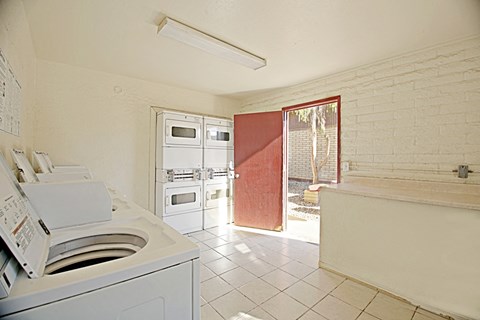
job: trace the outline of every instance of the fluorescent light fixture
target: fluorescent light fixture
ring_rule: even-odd
[[[235,63],[237,63],[255,70],[265,66],[266,64],[266,60],[218,39],[172,19],[168,17],[166,17],[159,26],[158,33],[202,50]]]

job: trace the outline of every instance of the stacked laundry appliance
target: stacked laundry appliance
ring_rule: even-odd
[[[182,233],[188,233],[232,222],[232,186],[231,173],[233,169],[233,125],[231,121],[227,120],[169,111],[162,111],[157,114],[156,178],[156,192],[155,215],[162,217],[163,221]]]
[[[203,182],[204,190],[204,201],[203,205],[204,211],[204,229],[227,224],[233,222],[233,151],[233,122],[229,120],[208,117],[204,117],[204,135],[203,164],[205,172],[205,178]]]

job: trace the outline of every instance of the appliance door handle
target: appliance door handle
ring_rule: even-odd
[[[166,126],[166,135],[167,137],[170,136],[170,126]]]
[[[211,200],[211,195],[209,191],[207,191],[206,194],[206,200]]]
[[[171,197],[167,196],[165,198],[165,205],[167,208],[170,204],[170,200],[169,202],[170,198]]]

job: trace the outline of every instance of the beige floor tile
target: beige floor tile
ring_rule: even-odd
[[[230,270],[234,269],[238,267],[238,265],[237,265],[226,258],[222,256],[222,258],[212,261],[208,263],[205,263],[205,266],[218,275],[222,274]]]
[[[259,278],[250,282],[237,289],[251,300],[257,304],[261,304],[274,296],[280,292],[279,290],[268,283]]]
[[[417,308],[413,320],[445,320],[446,318],[441,316],[425,310],[420,308]]]
[[[303,315],[303,316],[298,319],[300,320],[328,320],[328,319],[318,314],[311,310],[308,311],[308,312]]]
[[[306,276],[314,271],[315,271],[315,269],[309,266],[303,264],[296,261],[292,261],[280,267],[282,270],[300,279],[304,278]]]
[[[248,312],[256,307],[256,304],[251,301],[239,292],[234,290],[210,303],[215,310],[223,317],[226,319],[231,319],[240,316],[244,313],[248,313]]]
[[[316,287],[321,290],[326,292],[330,292],[343,282],[346,278],[340,276],[322,269],[317,269],[302,280]]]
[[[252,252],[244,253],[239,252],[231,255],[228,255],[227,258],[233,262],[241,266],[242,266],[253,261],[258,259],[258,258],[255,253]]]
[[[191,236],[200,241],[203,241],[211,239],[216,237],[216,236],[212,234],[207,231],[197,231],[199,232],[190,233],[189,236]]]
[[[377,291],[365,286],[350,280],[346,280],[337,287],[331,294],[331,295],[336,297],[347,303],[356,307],[363,310],[373,299],[376,295]]]
[[[262,242],[260,245],[274,251],[279,252],[285,248],[286,244],[285,244],[281,242],[276,239],[270,239],[272,240]]]
[[[246,313],[235,319],[233,320],[276,320],[276,319],[266,312],[266,311],[259,307],[256,308]]]
[[[204,304],[208,304],[207,303],[204,298],[203,300],[203,297],[200,297],[201,306],[206,305]]]
[[[209,304],[206,304],[201,307],[201,320],[224,320],[224,318],[217,313]]]
[[[290,296],[308,307],[312,307],[327,295],[328,293],[320,290],[302,281],[300,281],[290,286],[292,287],[287,288],[284,292]]]
[[[201,242],[197,242],[196,244],[200,249],[201,252],[206,251],[211,249],[210,247]]]
[[[237,288],[247,283],[256,279],[257,279],[257,277],[243,268],[238,267],[222,274],[221,277],[234,287]]]
[[[203,265],[200,265],[200,281],[203,282],[216,276],[216,274],[209,269]]]
[[[259,277],[260,277],[276,269],[276,267],[269,264],[262,260],[258,259],[242,266],[244,268],[255,275]]]
[[[218,259],[222,258],[222,255],[212,249],[208,250],[200,252],[200,259],[201,263],[205,264]]]
[[[213,238],[205,241],[203,241],[203,244],[211,248],[215,248],[226,244],[229,243],[220,238]]]
[[[226,256],[237,253],[239,252],[244,253],[252,252],[252,245],[251,245],[245,240],[240,240],[238,241],[230,242],[224,245],[219,246],[214,249],[221,254]]]
[[[289,287],[295,283],[299,281],[299,279],[279,269],[277,269],[261,277],[262,279],[275,287],[280,290],[284,290]]]
[[[230,225],[223,225],[225,226],[220,226],[211,228],[204,230],[218,237],[219,236],[225,235],[233,232],[233,230]]]
[[[275,255],[278,253],[260,245],[258,245],[254,247],[253,246],[252,251],[260,258],[265,258],[269,255]]]
[[[364,312],[356,319],[359,320],[379,320],[379,319],[365,312]]]
[[[229,284],[218,276],[201,283],[201,295],[208,303],[215,299],[233,290],[233,287],[229,285]]]
[[[311,254],[307,254],[307,256],[301,260],[299,261],[301,262],[308,266],[312,267],[313,268],[319,268],[319,258],[318,253],[314,255]]]
[[[292,259],[288,258],[288,257],[276,252],[272,252],[274,253],[269,253],[262,257],[259,258],[277,267],[280,267],[285,265],[292,261]]]
[[[275,318],[279,320],[288,320],[297,319],[309,309],[284,293],[280,291],[280,293],[272,298],[261,305],[261,308],[265,310]]]
[[[354,307],[332,296],[328,295],[311,309],[330,320],[352,320],[356,319],[361,312],[361,310]]]
[[[219,237],[225,241],[230,242],[228,243],[239,241],[243,239],[244,238],[240,236],[235,234],[236,233],[229,233],[231,234],[226,234]]]
[[[365,310],[368,313],[374,316],[383,320],[411,320],[415,310],[414,306],[381,293],[379,293],[368,306]]]

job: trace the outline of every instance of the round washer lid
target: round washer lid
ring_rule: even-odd
[[[43,275],[46,261],[48,256],[48,250],[50,242],[50,232],[39,217],[37,216],[8,165],[2,153],[0,151],[0,235],[12,253],[30,278],[37,278]]]

